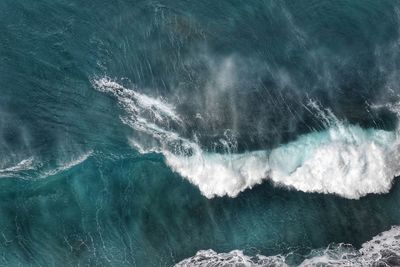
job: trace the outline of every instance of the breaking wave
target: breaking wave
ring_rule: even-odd
[[[366,129],[340,120],[328,109],[323,109],[316,103],[310,100],[306,107],[324,124],[324,130],[311,132],[300,136],[295,140],[272,149],[238,153],[235,136],[227,130],[225,136],[219,139],[226,153],[210,151],[201,146],[195,133],[190,137],[184,136],[185,128],[185,121],[173,105],[160,98],[153,98],[123,86],[108,77],[93,80],[94,87],[99,91],[109,93],[116,97],[120,106],[124,109],[125,113],[120,120],[135,130],[131,138],[129,143],[141,153],[154,152],[163,153],[167,164],[174,170],[199,188],[203,195],[209,198],[226,195],[232,197],[245,190],[263,182],[269,180],[276,184],[303,191],[336,194],[346,198],[357,199],[370,193],[385,193],[389,191],[394,178],[400,174],[399,132],[374,129]]]
[[[348,244],[332,244],[325,249],[313,250],[299,266],[357,266],[400,266],[400,226],[393,226],[390,230],[383,232],[372,238],[372,240],[365,242],[359,250]],[[286,256],[279,255],[271,256],[255,255],[257,256],[247,256],[241,250],[236,250],[226,253],[218,253],[210,249],[198,251],[195,256],[183,260],[175,265],[175,267],[206,266],[214,266],[212,267],[224,266],[283,266],[299,265],[290,262],[290,253]]]

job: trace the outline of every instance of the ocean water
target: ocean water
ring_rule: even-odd
[[[400,175],[400,2],[392,0],[373,1],[369,0],[230,1],[70,0],[2,0],[0,4],[0,266],[350,266],[400,266],[400,186],[396,177]]]

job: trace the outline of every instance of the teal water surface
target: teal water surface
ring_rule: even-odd
[[[39,1],[2,0],[0,6],[0,263],[5,266],[171,266],[203,249],[227,252],[236,249],[244,250],[248,255],[271,255],[293,253],[287,260],[289,264],[298,265],[311,250],[342,242],[359,246],[373,236],[400,223],[400,189],[395,179],[389,194],[369,194],[356,201],[334,195],[302,192],[267,181],[243,192],[234,198],[226,196],[207,199],[199,189],[169,167],[161,153],[141,153],[129,143],[136,130],[119,119],[124,113],[116,98],[98,91],[93,85],[94,80],[107,76],[152,98],[159,97],[172,104],[185,119],[202,112],[203,121],[188,120],[180,134],[187,138],[195,136],[204,150],[222,153],[224,149],[215,145],[228,130],[235,132],[238,152],[274,148],[296,139],[300,135],[324,129],[325,124],[306,107],[309,98],[315,99],[339,118],[362,127],[394,131],[397,126],[396,112],[388,108],[375,109],[373,105],[397,102],[399,90],[399,51],[400,2],[396,1],[175,1],[123,0],[113,1],[43,0]]]

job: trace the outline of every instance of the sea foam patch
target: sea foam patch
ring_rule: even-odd
[[[371,266],[400,266],[400,226],[393,226],[390,230],[383,232],[364,243],[360,249],[356,249],[352,245],[343,243],[337,244],[330,244],[327,248],[314,250],[308,255],[304,261],[297,265],[302,267],[313,266],[352,266],[356,267]],[[208,266],[212,266],[216,267],[223,266],[276,266],[284,267],[293,265],[290,261],[290,257],[282,255],[266,256],[261,255],[251,256],[246,255],[240,250],[236,250],[226,253],[218,253],[210,249],[198,251],[195,256],[183,260],[175,265],[175,267]]]

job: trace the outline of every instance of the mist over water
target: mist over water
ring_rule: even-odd
[[[174,266],[192,266],[218,263],[222,266],[242,261],[248,265],[311,266],[326,263],[337,265],[351,264],[359,266],[383,263],[394,266],[399,262],[398,228],[400,224],[398,175],[400,170],[399,146],[400,90],[399,85],[400,41],[400,2],[396,1],[147,1],[46,1],[4,0],[0,5],[0,264],[7,266]]]

